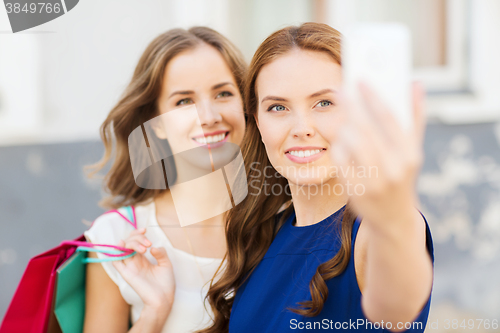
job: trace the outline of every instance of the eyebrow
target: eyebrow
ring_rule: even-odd
[[[310,94],[310,98],[312,98],[320,96],[327,93],[335,93],[339,92],[337,90],[329,89],[324,89],[319,91],[315,93],[314,92],[311,96]]]
[[[332,89],[324,89],[310,95],[309,98],[312,98],[320,96],[327,93],[337,93],[337,91]],[[267,100],[269,100],[285,102],[288,100],[286,99],[281,97],[273,96],[267,96],[263,98],[261,102],[262,103]]]
[[[282,101],[284,102],[288,100],[287,99],[279,97],[273,96],[267,96],[263,98],[261,102],[262,103],[267,100]]]
[[[175,91],[169,95],[169,99],[173,96],[178,94],[179,95],[187,95],[194,94],[194,91],[190,90],[186,90],[184,91]],[[215,90],[227,85],[231,85],[234,86],[234,84],[230,82],[223,82],[215,85],[210,89]]]
[[[212,90],[216,90],[226,85],[230,85],[234,86],[234,84],[230,82],[225,82],[217,84],[212,87]]]

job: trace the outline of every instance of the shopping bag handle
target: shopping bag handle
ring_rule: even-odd
[[[123,208],[128,216],[128,217],[124,215],[119,211],[116,209],[110,210],[104,213],[104,214],[115,213],[119,215],[126,221],[134,227],[134,229],[137,229],[137,224],[135,208],[134,206],[125,206],[121,208]]]
[[[87,248],[102,247],[107,247],[115,249],[120,251],[122,252],[114,253],[116,251],[108,250],[99,250],[95,252],[99,252],[103,253],[108,256],[113,257],[118,257],[123,256],[123,253],[130,254],[135,251],[131,249],[113,245],[107,244],[96,244],[87,242],[79,241],[62,241],[61,246],[67,245],[72,246],[83,247]]]
[[[88,242],[69,240],[61,242],[61,246],[75,246],[77,247],[76,251],[95,252],[103,253],[105,255],[109,258],[85,258],[84,263],[99,262],[104,262],[122,260],[131,257],[137,253],[131,249],[109,244],[96,244]],[[136,229],[137,229],[135,206],[126,206],[122,207],[125,211],[126,216],[116,209],[105,212],[104,214],[112,213],[116,213],[119,215]],[[112,248],[107,250],[100,248],[102,247]]]
[[[135,255],[136,251],[129,253],[119,250],[107,250],[90,247],[84,246],[80,246],[76,248],[76,251],[81,252],[99,252],[112,257],[104,258],[91,258],[87,257],[83,259],[83,263],[97,263],[113,261],[122,260],[129,258]],[[130,248],[126,250],[131,250]]]

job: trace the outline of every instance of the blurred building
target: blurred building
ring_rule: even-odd
[[[427,331],[445,331],[445,321],[477,319],[500,319],[500,231],[500,97],[500,85],[500,1],[495,0],[108,0],[104,1],[80,1],[73,10],[55,20],[23,32],[12,34],[6,12],[0,8],[0,224],[0,281],[0,319],[5,311],[30,256],[57,245],[62,239],[75,238],[87,227],[81,220],[94,220],[103,211],[96,206],[101,196],[99,182],[85,180],[81,167],[99,159],[103,150],[99,142],[98,128],[124,89],[145,46],[158,34],[171,28],[207,25],[225,34],[243,51],[247,60],[266,36],[284,26],[309,21],[323,22],[341,30],[350,23],[368,21],[398,21],[409,25],[413,35],[414,77],[424,83],[428,93],[428,125],[425,146],[426,160],[418,184],[422,207],[432,229],[435,245],[435,280],[430,323],[439,321],[439,328]]]

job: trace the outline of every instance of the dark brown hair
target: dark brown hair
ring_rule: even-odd
[[[156,196],[165,190],[144,189],[138,186],[135,182],[132,170],[128,148],[128,137],[134,129],[158,115],[157,100],[160,95],[166,66],[170,60],[181,52],[192,49],[204,42],[217,49],[225,60],[234,77],[239,90],[243,92],[243,82],[247,66],[241,53],[230,41],[216,31],[206,27],[193,27],[188,30],[180,29],[172,29],[158,36],[147,46],[136,67],[131,80],[120,99],[101,126],[100,133],[105,149],[104,157],[97,163],[84,168],[90,171],[87,176],[91,177],[102,169],[112,160],[112,164],[109,171],[104,178],[104,188],[109,195],[100,202],[101,206],[108,208],[116,208],[127,205],[134,205],[145,201]]]
[[[273,33],[258,48],[251,62],[245,84],[245,107],[248,114],[247,128],[241,147],[245,163],[249,192],[245,200],[229,212],[226,227],[226,234],[228,250],[225,258],[226,267],[219,280],[211,285],[207,297],[214,313],[214,321],[211,326],[199,332],[208,333],[228,332],[230,315],[235,293],[245,280],[252,272],[265,255],[278,229],[291,214],[293,207],[289,206],[278,221],[276,216],[281,206],[286,204],[291,198],[285,191],[279,195],[265,195],[261,190],[265,183],[270,188],[277,183],[282,189],[289,183],[273,169],[272,175],[261,172],[272,167],[267,155],[254,117],[257,113],[256,80],[262,67],[294,49],[308,50],[327,53],[336,63],[341,64],[340,43],[341,33],[327,25],[316,23],[305,23],[300,26],[290,26]],[[289,310],[305,316],[315,316],[320,313],[328,294],[328,288],[325,281],[342,273],[347,266],[351,253],[351,234],[355,216],[349,204],[345,208],[340,227],[341,248],[333,258],[321,264],[310,282],[311,299],[300,303],[297,308]]]

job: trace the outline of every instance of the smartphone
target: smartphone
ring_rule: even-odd
[[[411,35],[409,30],[405,25],[397,23],[360,23],[346,28],[343,38],[342,45],[343,87],[347,95],[360,103],[360,96],[358,86],[360,80],[370,85],[381,99],[392,111],[404,130],[410,129],[412,125],[411,79],[412,74],[411,43]]]

